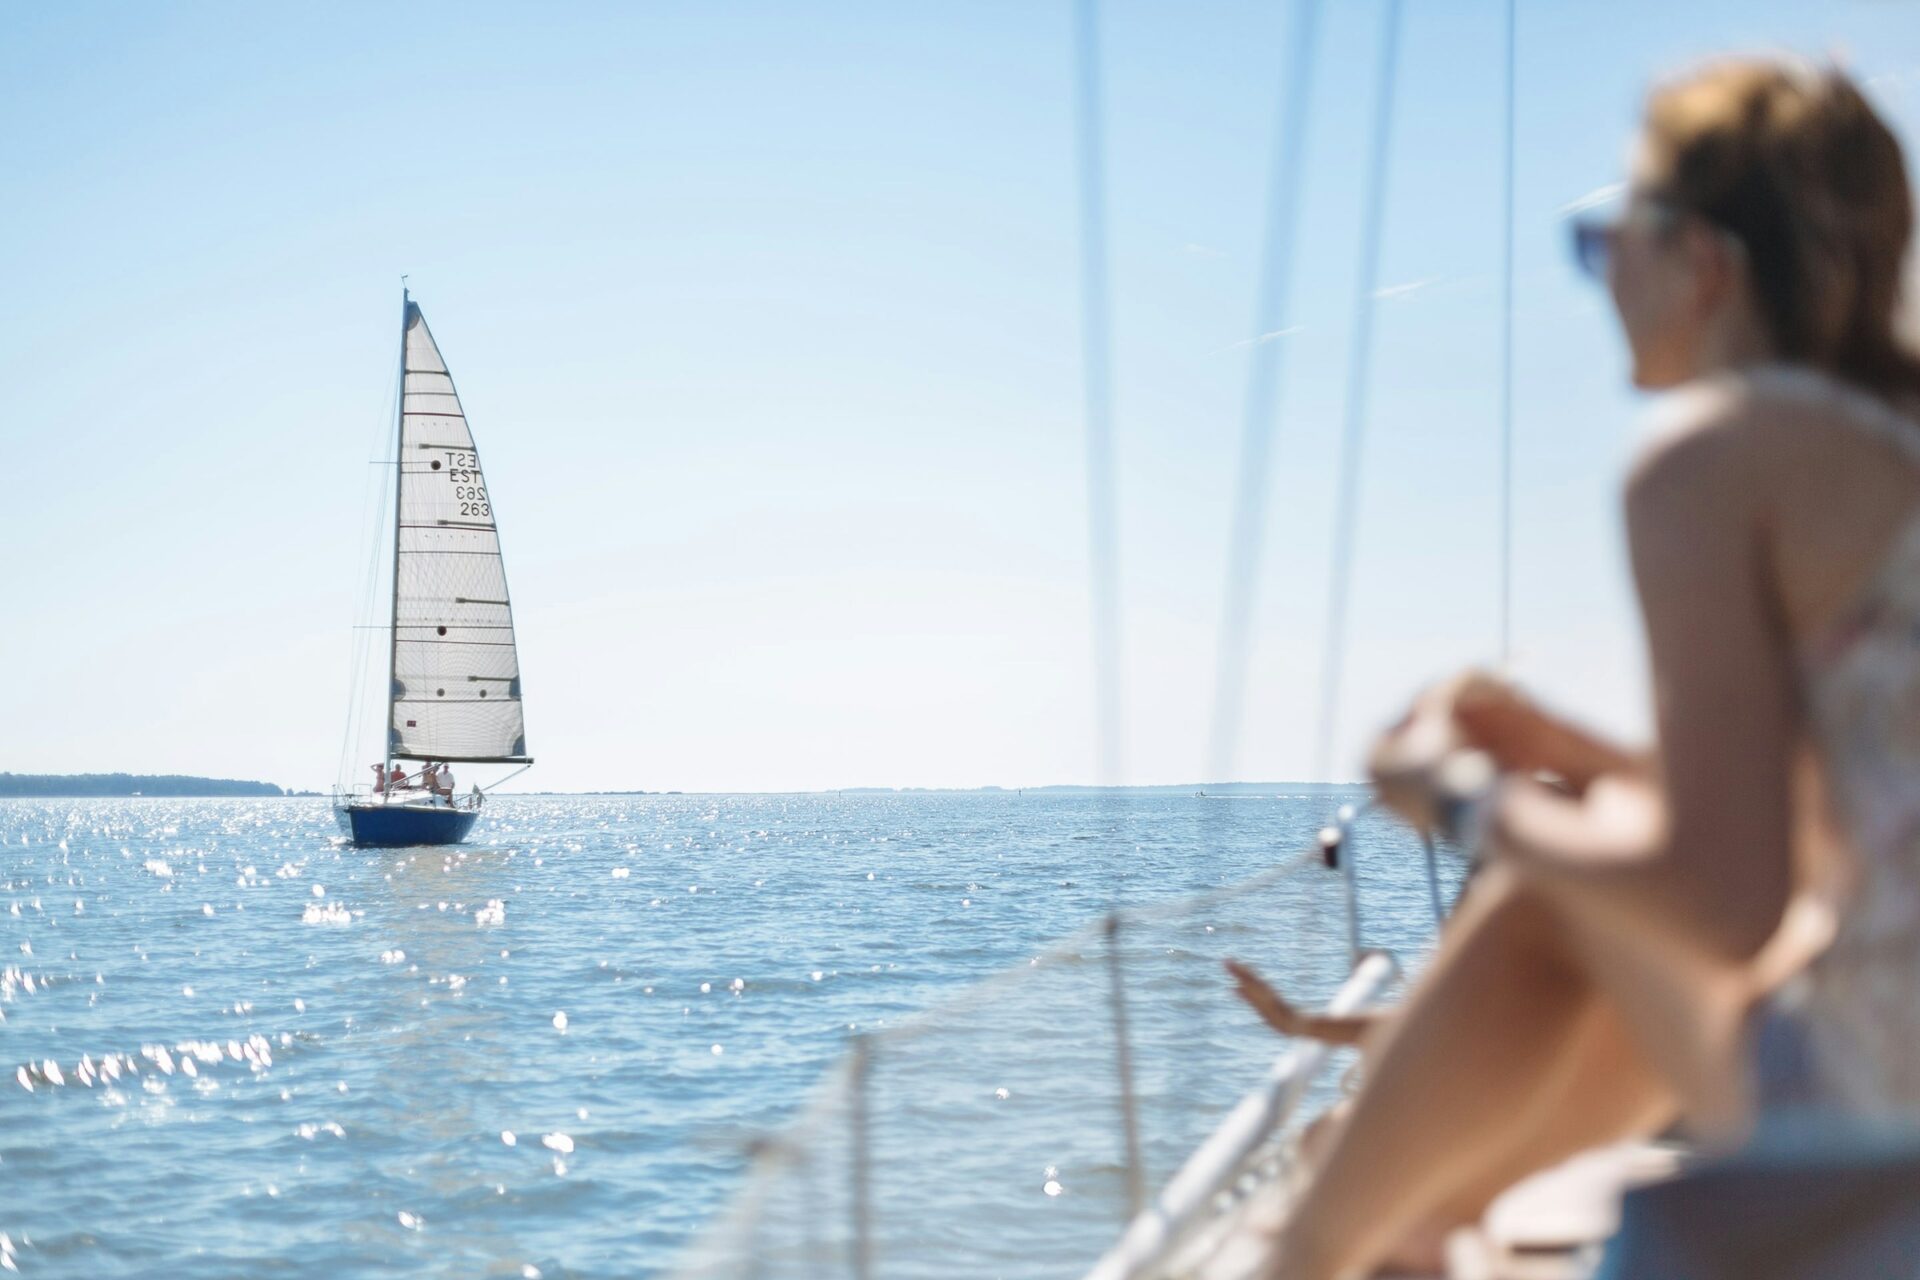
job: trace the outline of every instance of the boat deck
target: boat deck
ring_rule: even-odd
[[[1587,1280],[1597,1267],[1604,1242],[1617,1228],[1620,1197],[1628,1189],[1670,1176],[1679,1168],[1680,1150],[1666,1145],[1628,1144],[1592,1151],[1522,1182],[1496,1200],[1479,1226],[1456,1231],[1447,1243],[1448,1269],[1434,1273],[1394,1273],[1399,1280]],[[1293,1190],[1278,1180],[1266,1183],[1188,1244],[1167,1274],[1187,1280],[1252,1280],[1259,1275],[1272,1233],[1282,1217]]]

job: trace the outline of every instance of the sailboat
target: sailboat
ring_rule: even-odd
[[[456,799],[449,788],[435,790],[434,763],[532,765],[526,744],[514,626],[495,514],[457,389],[420,308],[403,288],[401,387],[395,421],[393,553],[385,755],[376,783],[337,793],[336,813],[344,831],[360,846],[458,844],[472,829],[485,796],[480,786]]]

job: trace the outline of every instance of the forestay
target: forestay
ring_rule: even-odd
[[[398,439],[398,495],[394,587],[390,754],[397,758],[463,761],[520,761],[526,759],[521,690],[510,602],[493,510],[468,425],[450,375],[417,304],[406,303],[403,388]]]

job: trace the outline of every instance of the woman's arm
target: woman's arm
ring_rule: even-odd
[[[1471,670],[1424,691],[1406,715],[1375,744],[1368,763],[1377,798],[1419,827],[1430,830],[1441,821],[1435,771],[1464,749],[1485,754],[1501,774],[1541,777],[1561,791],[1582,795],[1601,777],[1652,777],[1652,757],[1647,753],[1633,753],[1546,711],[1504,679]]]
[[[1665,442],[1642,461],[1628,488],[1627,517],[1634,573],[1645,618],[1662,756],[1660,787],[1610,786],[1573,801],[1526,783],[1509,784],[1493,817],[1495,843],[1548,892],[1569,888],[1631,929],[1658,929],[1726,960],[1745,960],[1759,951],[1779,924],[1792,889],[1790,769],[1800,719],[1790,646],[1774,604],[1757,444],[1726,411]]]
[[[1453,698],[1452,716],[1467,744],[1486,752],[1507,772],[1553,774],[1578,794],[1605,774],[1648,774],[1652,761],[1646,752],[1634,752],[1544,709],[1507,683],[1485,677],[1464,682]]]

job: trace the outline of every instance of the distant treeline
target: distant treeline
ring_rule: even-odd
[[[0,772],[0,797],[121,797],[139,794],[144,796],[207,797],[240,796],[281,796],[289,793],[271,783],[174,775],[134,775],[123,773],[66,775],[31,775]]]

